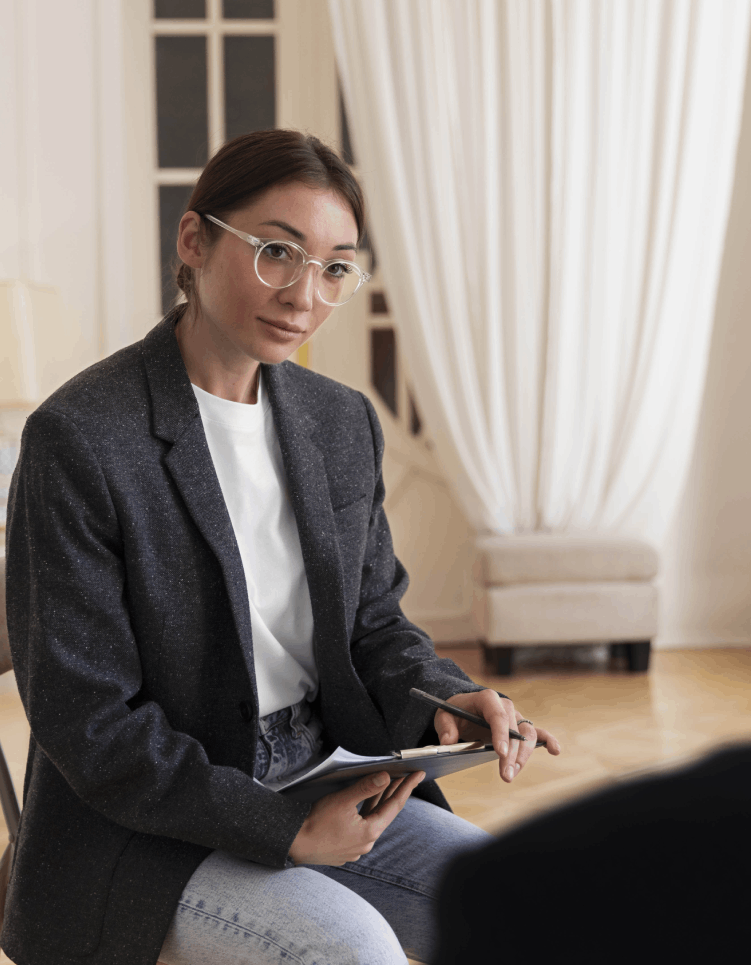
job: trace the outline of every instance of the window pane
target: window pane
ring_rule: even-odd
[[[393,329],[371,329],[371,381],[384,402],[394,415],[398,415],[397,406],[396,361],[396,346],[395,333]]]
[[[409,392],[408,396],[410,415],[410,431],[413,436],[418,436],[422,430],[422,422],[415,401],[411,392]]]
[[[274,0],[223,0],[223,17],[226,19],[273,19],[275,14],[274,11]]]
[[[160,167],[200,167],[206,164],[208,145],[206,40],[204,36],[159,36],[156,40],[158,154]]]
[[[154,5],[154,15],[156,19],[204,19],[206,15],[205,4],[205,0],[155,0]]]
[[[375,272],[378,266],[376,254],[366,227],[359,245],[360,251],[368,253],[370,258],[368,270],[372,275]]]
[[[224,42],[226,139],[230,139],[250,131],[274,128],[276,123],[275,102],[275,61],[274,38],[269,36],[225,36]]]
[[[177,232],[180,220],[193,190],[192,185],[168,186],[162,185],[159,189],[160,247],[162,290],[162,312],[168,311],[179,290],[174,281],[175,267],[180,263],[176,250]]]

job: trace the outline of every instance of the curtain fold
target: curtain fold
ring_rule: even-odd
[[[337,57],[358,166],[369,198],[372,232],[414,388],[448,482],[477,532],[613,530],[661,542],[680,494],[690,457],[702,391],[734,169],[745,77],[750,6],[747,0],[365,0],[329,0]]]

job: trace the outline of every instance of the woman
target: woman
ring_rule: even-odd
[[[504,781],[513,780],[541,735],[558,754],[556,739],[528,723],[519,724],[529,743],[508,742],[508,726],[521,718],[511,702],[475,684],[450,661],[438,658],[427,636],[405,619],[399,606],[408,578],[393,553],[383,508],[382,437],[373,408],[363,395],[285,361],[362,281],[353,262],[364,224],[362,192],[346,166],[316,139],[285,130],[249,134],[227,144],[206,166],[179,226],[180,285],[187,299],[140,341],[82,372],[43,403],[28,420],[8,503],[8,624],[18,682],[32,732],[22,822],[1,944],[18,964],[137,965],[242,962],[404,962],[401,943],[414,958],[430,958],[433,901],[442,868],[457,852],[486,842],[487,835],[453,815],[437,787],[417,774],[389,787],[383,774],[307,806],[279,796],[273,784],[339,744],[362,755],[486,735],[408,699],[413,685],[480,713],[490,723]]]

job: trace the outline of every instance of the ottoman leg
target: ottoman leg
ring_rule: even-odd
[[[626,644],[629,671],[634,672],[644,672],[648,670],[650,657],[651,640],[646,641],[630,642]]]
[[[486,672],[502,676],[509,676],[512,672],[512,665],[513,647],[507,646],[492,646],[486,643],[482,643],[483,648],[485,668]]]

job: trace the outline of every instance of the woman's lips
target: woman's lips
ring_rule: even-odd
[[[290,326],[284,323],[271,320],[265,318],[259,317],[261,321],[273,329],[284,337],[291,339],[304,334],[304,330]]]

